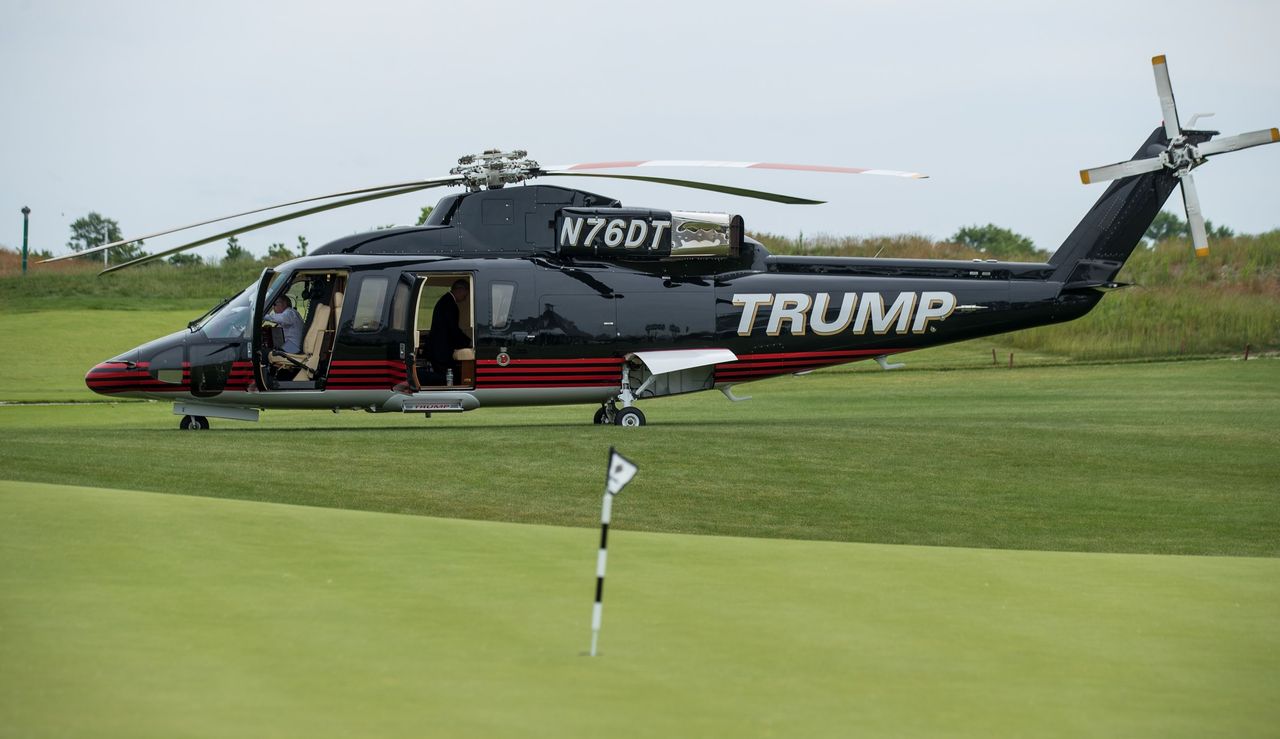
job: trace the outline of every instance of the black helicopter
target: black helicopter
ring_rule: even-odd
[[[208,417],[257,420],[260,408],[299,408],[413,413],[458,412],[489,406],[595,403],[595,423],[644,426],[641,399],[716,389],[735,401],[734,385],[870,358],[891,369],[886,358],[899,352],[1075,319],[1089,312],[1116,282],[1117,274],[1172,191],[1180,184],[1197,254],[1207,253],[1207,240],[1191,171],[1214,155],[1280,140],[1277,128],[1213,140],[1216,131],[1181,129],[1163,55],[1152,61],[1164,120],[1128,161],[1080,172],[1083,183],[1115,180],[1046,263],[776,256],[745,234],[740,216],[634,208],[593,192],[548,185],[506,186],[545,176],[607,177],[664,183],[790,203],[819,201],[688,180],[585,171],[644,166],[729,166],[923,177],[905,172],[742,162],[615,162],[542,167],[518,150],[464,157],[450,175],[300,200],[140,237],[149,238],[263,211],[323,200],[342,199],[240,227],[104,270],[121,269],[240,233],[337,207],[444,186],[463,185],[467,191],[443,197],[422,227],[396,228],[344,237],[262,274],[260,280],[179,331],[97,364],[85,379],[98,394],[172,400],[183,429],[208,429]],[[297,333],[292,339],[263,319],[282,295],[297,309]],[[432,327],[433,307],[451,303],[458,326]],[[464,337],[440,352],[443,330]]]

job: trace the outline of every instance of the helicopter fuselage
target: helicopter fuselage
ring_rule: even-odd
[[[207,415],[253,420],[263,408],[320,408],[433,413],[500,405],[602,403],[595,422],[644,425],[636,400],[719,388],[732,400],[735,384],[872,358],[888,369],[885,358],[900,352],[1070,320],[1086,315],[1116,283],[1116,277],[1173,190],[1181,187],[1197,254],[1208,248],[1191,170],[1213,155],[1280,141],[1276,128],[1211,141],[1217,132],[1180,128],[1163,54],[1152,62],[1164,118],[1129,160],[1081,172],[1082,182],[1112,182],[1046,263],[775,256],[747,236],[740,216],[623,207],[619,201],[586,191],[538,184],[506,188],[542,176],[603,177],[639,180],[795,204],[820,201],[689,180],[580,171],[625,167],[686,165],[888,174],[918,178],[916,173],[764,163],[641,161],[589,163],[543,168],[520,151],[463,157],[451,175],[309,198],[152,234],[157,236],[284,207],[337,197],[348,199],[273,217],[108,268],[121,269],[236,234],[334,208],[436,187],[464,185],[471,191],[442,198],[422,226],[358,234],[333,241],[308,256],[265,271],[259,282],[178,332],[96,365],[85,378],[90,388],[102,394],[172,400],[185,428],[207,428]]]
[[[85,379],[93,390],[110,395],[170,400],[203,415],[221,415],[217,409],[300,408],[356,408],[374,411],[461,411],[487,406],[608,402],[618,396],[626,372],[636,388],[652,375],[634,356],[694,351],[710,363],[681,368],[651,384],[637,398],[706,390],[1065,320],[1086,313],[1102,294],[1094,290],[1063,292],[1061,283],[1045,281],[1050,265],[986,261],[864,260],[754,256],[760,267],[702,275],[661,264],[628,265],[591,259],[503,258],[421,258],[327,254],[294,260],[272,271],[206,323],[147,344],[96,366]],[[334,285],[298,301],[311,320],[325,320],[312,373],[303,381],[281,380],[269,357],[279,339],[262,326],[265,307],[292,285]],[[466,318],[475,360],[461,359],[444,377],[423,365],[433,296],[460,279],[469,284]],[[309,302],[329,302],[329,316],[319,319]],[[733,358],[696,352],[726,350]],[[334,311],[333,293],[343,295]]]
[[[1114,181],[1047,263],[770,255],[761,244],[745,236],[741,217],[632,208],[593,193],[543,185],[477,191],[443,198],[425,225],[349,236],[271,270],[237,297],[181,331],[105,361],[89,371],[85,382],[99,394],[173,400],[175,413],[254,420],[264,408],[361,409],[374,412],[458,412],[489,406],[601,403],[596,422],[644,423],[634,404],[644,399],[720,388],[731,399],[736,384],[868,359],[880,361],[897,353],[1080,318],[1097,304],[1178,180],[1165,170]],[[269,321],[269,307],[284,295],[298,308],[306,328],[300,346],[292,346]],[[436,315],[443,310],[459,323],[447,345]],[[1167,141],[1157,128],[1134,156]]]

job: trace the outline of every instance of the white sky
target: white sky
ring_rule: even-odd
[[[1055,248],[1105,187],[1080,185],[1077,170],[1128,158],[1161,118],[1149,59],[1165,52],[1184,123],[1197,111],[1218,114],[1200,125],[1232,134],[1280,125],[1280,2],[1268,1],[1065,2],[697,2],[325,2],[242,1],[76,2],[0,0],[0,67],[6,82],[0,128],[0,245],[21,246],[21,206],[33,208],[31,246],[64,253],[71,221],[93,210],[116,219],[132,235],[306,196],[447,173],[459,155],[491,147],[524,148],[543,164],[623,159],[730,159],[890,168],[926,172],[930,180],[752,171],[646,170],[644,174],[689,177],[830,200],[823,206],[788,206],[647,184],[589,181],[583,188],[620,198],[626,205],[740,213],[752,230],[869,235],[919,233],[943,239],[965,224],[993,222],[1031,236],[1041,248]],[[1249,233],[1280,227],[1279,144],[1221,156],[1195,172],[1204,211],[1212,221]],[[313,245],[386,223],[407,224],[446,191],[429,191],[340,210],[245,235],[241,242],[255,252],[304,234]],[[170,238],[148,242],[148,251],[182,243]],[[225,242],[198,251],[220,256]]]

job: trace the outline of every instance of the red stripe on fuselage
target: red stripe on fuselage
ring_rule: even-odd
[[[492,367],[476,368],[479,375],[489,377],[498,377],[510,374],[538,374],[553,375],[559,373],[573,372],[615,377],[619,376],[619,369],[615,367],[609,368],[594,369],[589,367],[571,367],[549,368],[520,366],[516,367],[496,368]]]

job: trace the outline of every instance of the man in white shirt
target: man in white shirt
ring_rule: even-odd
[[[303,324],[300,314],[292,307],[289,297],[283,294],[276,298],[271,312],[264,316],[263,320],[273,322],[282,329],[284,338],[282,347],[277,347],[286,353],[295,354],[301,351]]]

